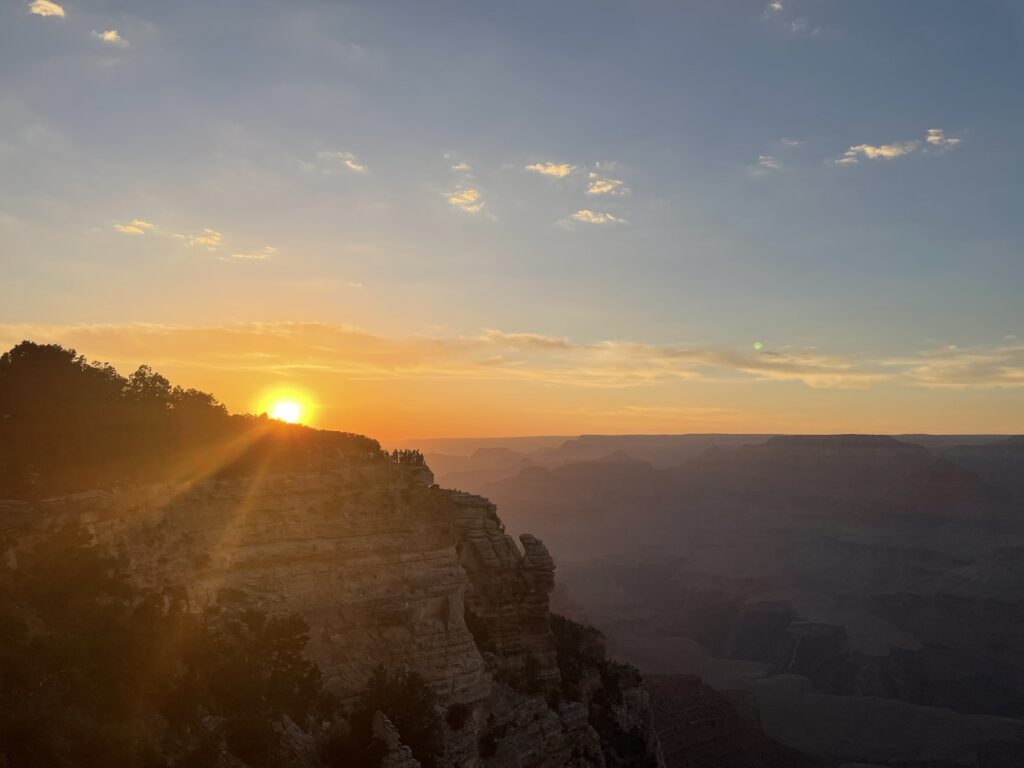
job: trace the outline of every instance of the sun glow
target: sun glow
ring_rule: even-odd
[[[299,403],[292,401],[281,401],[274,404],[271,409],[269,414],[271,418],[290,423],[299,423],[302,415],[302,408]]]
[[[276,389],[265,393],[259,398],[256,413],[264,413],[273,419],[292,424],[310,424],[315,410],[312,399],[306,393],[290,389],[286,390]]]

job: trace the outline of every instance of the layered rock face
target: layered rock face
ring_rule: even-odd
[[[547,600],[554,583],[554,564],[540,540],[524,534],[522,552],[504,530],[493,505],[484,498],[438,489],[426,467],[382,462],[342,462],[308,474],[271,474],[237,479],[92,492],[31,504],[0,502],[0,530],[17,531],[19,543],[64,523],[80,524],[127,561],[140,585],[185,594],[194,607],[225,601],[246,601],[274,613],[299,613],[311,626],[309,651],[321,667],[329,687],[344,700],[356,697],[377,665],[407,667],[421,674],[446,706],[459,702],[471,708],[465,725],[446,733],[445,765],[544,768],[606,766],[599,736],[588,723],[587,706],[578,702],[550,703],[545,695],[558,687],[559,675]],[[392,746],[389,759],[408,768],[415,764],[382,722]],[[649,710],[628,715],[651,732]],[[525,673],[534,683],[529,691],[515,684]],[[6,554],[16,561],[17,548]]]

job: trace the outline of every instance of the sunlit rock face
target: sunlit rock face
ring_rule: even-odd
[[[493,504],[483,498],[437,488],[427,468],[382,462],[341,463],[309,474],[275,474],[231,480],[212,480],[185,486],[149,486],[88,493],[0,509],[0,528],[23,527],[29,518],[37,530],[77,521],[128,562],[140,585],[184,593],[194,607],[239,599],[276,613],[300,613],[311,627],[309,651],[320,665],[328,685],[345,701],[359,694],[375,666],[407,666],[424,676],[445,706],[459,701],[472,707],[466,726],[446,734],[446,765],[539,768],[605,766],[599,738],[589,724],[583,704],[550,702],[544,697],[560,682],[553,634],[550,627],[548,597],[554,583],[554,564],[542,542],[531,536],[522,536],[523,551],[504,531]],[[510,681],[531,673],[538,688],[523,693]],[[638,711],[630,716],[651,731],[648,714]],[[397,765],[404,762],[404,752],[393,753]],[[491,744],[481,755],[482,740]]]

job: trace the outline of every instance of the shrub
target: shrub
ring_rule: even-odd
[[[570,700],[579,701],[582,694],[581,687],[584,675],[588,668],[600,669],[605,662],[604,637],[598,630],[556,614],[551,614],[551,627],[555,636],[557,661],[561,677],[562,694]]]
[[[410,748],[414,756],[424,768],[436,768],[438,760],[443,753],[443,727],[435,695],[418,673],[403,668],[390,671],[381,666],[375,669],[366,687],[360,696],[350,716],[350,729],[346,737],[337,737],[332,758],[357,755],[362,760],[371,759],[378,748],[373,745],[372,720],[375,713],[380,710],[397,728],[403,743]],[[328,763],[339,768],[350,764],[343,761]]]
[[[273,724],[287,713],[300,724],[325,704],[319,669],[302,655],[309,637],[306,625],[297,617],[271,617],[251,609],[188,611],[184,597],[137,590],[124,574],[122,564],[92,544],[81,528],[69,527],[58,530],[20,553],[17,570],[0,565],[0,751],[12,766],[137,766],[162,764],[209,765],[224,738],[229,751],[255,768],[283,765],[285,756]]]
[[[461,702],[456,702],[449,706],[446,715],[446,724],[454,731],[461,731],[465,725],[472,711],[470,707],[466,704]]]

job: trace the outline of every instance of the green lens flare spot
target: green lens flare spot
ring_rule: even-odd
[[[753,345],[753,348],[758,351],[762,350],[764,345],[763,344],[763,343],[759,341],[755,341]]]

